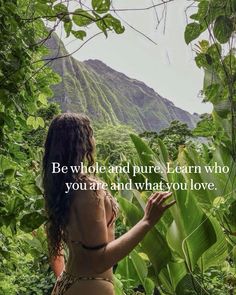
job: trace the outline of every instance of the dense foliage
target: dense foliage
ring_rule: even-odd
[[[94,126],[95,130],[96,146],[98,159],[96,160],[99,162],[107,161],[111,165],[117,165],[121,164],[122,154],[129,158],[135,156],[135,149],[130,138],[129,134],[135,132],[131,127],[123,125],[114,125],[104,124],[104,126],[99,125],[98,127]]]
[[[146,266],[135,268],[138,283],[142,283],[145,288],[147,294],[152,294],[153,286],[146,283],[149,278],[158,288],[161,294],[235,294],[236,286],[235,258],[236,240],[236,221],[235,217],[236,203],[235,181],[236,177],[235,147],[236,143],[235,136],[236,128],[235,113],[236,107],[235,84],[236,62],[234,45],[236,8],[234,1],[211,1],[199,0],[197,4],[197,11],[189,17],[195,21],[187,25],[185,32],[186,43],[190,43],[207,30],[210,40],[200,40],[196,46],[196,65],[205,71],[204,83],[202,93],[204,100],[212,103],[213,111],[211,115],[204,114],[192,135],[207,137],[207,144],[198,145],[198,148],[187,145],[181,148],[175,161],[171,161],[166,147],[160,139],[158,141],[159,145],[158,154],[151,150],[149,146],[137,136],[131,135],[139,156],[139,163],[146,165],[154,163],[161,165],[167,172],[166,165],[167,161],[174,167],[178,165],[215,165],[226,166],[230,168],[228,173],[177,173],[171,174],[166,172],[162,175],[145,175],[151,183],[158,178],[168,182],[208,182],[213,181],[217,187],[215,191],[203,190],[174,190],[174,196],[178,205],[170,211],[147,237],[142,241],[138,256],[143,257],[143,252],[147,255]],[[119,200],[128,224],[132,226],[136,223],[142,211],[148,193],[133,191],[133,197],[128,199],[120,193]],[[134,278],[131,262],[127,259],[121,262],[127,266],[119,269],[120,273],[127,275],[127,268],[130,272],[130,276]],[[132,263],[138,265],[138,260],[130,255]]]
[[[140,137],[145,138],[148,142],[149,146],[155,151],[158,153],[158,139],[161,139],[166,146],[168,151],[171,158],[172,159],[176,159],[178,155],[179,148],[186,145],[192,137],[192,133],[190,129],[188,127],[186,123],[183,123],[179,121],[176,120],[171,122],[169,127],[163,129],[159,132],[151,131],[146,131],[140,134]]]
[[[44,59],[48,53],[45,43],[57,26],[62,22],[68,37],[71,33],[77,38],[83,40],[86,36],[85,26],[93,25],[97,26],[98,30],[107,36],[108,31],[114,31],[119,34],[125,31],[119,20],[108,13],[111,1],[91,1],[92,8],[90,12],[80,9],[69,11],[69,5],[50,0],[39,0],[31,1],[19,0],[1,1],[0,6],[0,104],[0,180],[0,269],[0,294],[49,294],[54,279],[48,265],[46,241],[43,228],[39,227],[45,220],[44,214],[42,192],[40,188],[40,165],[42,154],[42,144],[44,140],[48,123],[59,110],[55,104],[48,105],[47,101],[52,95],[51,85],[60,82],[60,77],[49,68],[51,60]],[[46,28],[46,22],[53,24],[53,29]]]
[[[206,71],[202,93],[204,100],[213,103],[213,114],[205,114],[192,133],[182,123],[174,122],[159,134],[143,134],[147,141],[142,139],[129,128],[122,130],[123,126],[106,126],[96,129],[98,148],[101,162],[122,163],[128,162],[145,165],[155,164],[163,166],[163,175],[153,174],[138,175],[139,181],[146,178],[151,182],[161,179],[165,182],[190,182],[192,178],[196,182],[214,182],[218,190],[210,191],[201,189],[193,191],[174,190],[174,197],[177,201],[176,207],[171,209],[130,255],[121,261],[115,269],[116,287],[117,294],[180,294],[235,294],[236,284],[236,222],[235,218],[236,202],[235,182],[236,176],[236,90],[236,61],[234,44],[236,9],[235,0],[198,0],[197,11],[190,18],[194,21],[186,26],[185,39],[187,44],[199,37],[204,32],[208,33],[209,38],[198,42],[195,46],[197,66]],[[48,263],[46,242],[43,225],[45,220],[40,179],[40,164],[42,153],[42,146],[48,125],[53,116],[61,111],[56,104],[49,104],[48,100],[52,95],[51,85],[59,82],[61,78],[48,67],[50,59],[42,60],[48,52],[43,45],[54,29],[46,29],[45,22],[53,23],[55,27],[62,22],[68,37],[71,34],[80,40],[86,38],[86,26],[95,25],[98,31],[107,35],[110,30],[121,33],[125,30],[119,21],[109,12],[111,1],[91,0],[91,10],[87,11],[82,8],[71,11],[69,5],[50,0],[31,1],[21,0],[0,1],[0,28],[1,34],[0,45],[0,180],[0,294],[50,294],[54,279]],[[119,201],[122,213],[118,223],[117,236],[135,224],[142,215],[144,205],[151,191],[114,191]],[[167,161],[174,167],[179,164],[196,165],[210,165],[216,162],[222,166],[229,166],[230,170],[225,174],[190,173],[170,174],[165,172]],[[131,175],[103,175],[105,181],[126,181]],[[186,139],[193,135],[207,138],[206,143],[189,144]],[[130,139],[127,133],[132,133]]]

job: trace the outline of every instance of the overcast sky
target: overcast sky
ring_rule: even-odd
[[[174,102],[175,105],[190,112],[204,113],[211,111],[211,105],[202,103],[202,99],[199,95],[199,91],[202,89],[203,77],[203,71],[197,68],[194,61],[194,53],[190,45],[188,47],[184,40],[184,29],[186,25],[185,7],[189,4],[189,1],[183,0],[175,0],[168,4],[165,31],[163,35],[163,24],[156,29],[157,21],[156,12],[161,16],[163,11],[163,6],[157,7],[156,11],[152,9],[143,11],[123,11],[118,14],[131,25],[145,34],[158,44],[156,45],[126,25],[126,31],[119,36],[111,32],[106,40],[105,35],[100,35],[90,41],[82,48],[72,56],[81,61],[89,59],[99,59],[114,69],[123,73],[132,78],[135,78],[144,82],[151,87],[162,96]],[[158,1],[144,0],[113,0],[115,8],[140,8],[151,6],[153,2],[158,3]],[[65,39],[58,27],[57,33],[62,36],[62,39],[68,51],[72,52],[78,48],[82,43],[81,41],[71,37]],[[87,30],[89,36],[96,32],[95,25]],[[91,1],[83,1],[85,4]],[[76,6],[70,7],[74,9]]]

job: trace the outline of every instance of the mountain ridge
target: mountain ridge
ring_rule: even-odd
[[[152,88],[148,86],[143,82],[129,77],[123,73],[115,70],[108,66],[103,62],[97,59],[90,59],[82,62],[77,60],[72,55],[67,57],[53,60],[50,67],[62,77],[61,83],[53,86],[54,95],[51,100],[57,102],[61,105],[62,111],[67,112],[72,111],[86,113],[95,123],[122,124],[126,124],[131,126],[137,131],[142,131],[147,130],[158,131],[168,126],[171,121],[178,120],[187,123],[190,128],[194,127],[199,118],[197,114],[192,114],[175,106],[173,102],[161,96]],[[53,33],[52,37],[45,43],[51,52],[47,57],[63,56],[69,54],[64,45],[57,35]]]

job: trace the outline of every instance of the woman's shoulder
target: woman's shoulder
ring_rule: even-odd
[[[76,181],[80,183],[80,189],[74,192],[75,199],[79,199],[80,200],[84,199],[90,201],[92,201],[89,199],[99,199],[106,196],[106,192],[104,188],[104,182],[100,179],[97,177],[92,175],[82,174],[76,178]]]
[[[95,183],[104,183],[99,177],[91,174],[82,174],[82,173],[76,177],[76,180],[80,182]]]
[[[116,200],[112,195],[112,194],[108,189],[105,182],[97,177],[89,175],[82,175],[80,178],[81,183],[86,184],[86,189],[75,192],[74,203],[73,209],[82,216],[83,214],[90,215],[99,215],[103,212],[107,212],[107,210],[112,210],[113,214],[113,220],[117,217],[119,210],[119,206]]]

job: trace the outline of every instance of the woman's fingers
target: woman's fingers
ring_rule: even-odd
[[[175,199],[167,204],[164,204],[165,200],[167,200],[172,194],[172,192],[157,192],[153,194],[149,198],[148,202],[145,208],[145,217],[150,223],[151,224],[155,224],[162,216],[165,211],[170,207],[176,203]]]
[[[174,200],[169,203],[163,206],[162,206],[164,210],[168,209],[169,208],[176,203],[176,200]]]
[[[150,197],[149,200],[152,201],[156,199],[160,194],[160,192],[155,192],[157,193],[153,193]]]
[[[162,200],[164,197],[164,200],[169,197],[172,193],[173,192],[157,192],[155,193],[150,196],[148,201],[151,203],[158,203],[159,205],[160,201],[162,204]]]
[[[158,202],[158,205],[160,205],[164,203],[166,199],[168,199],[172,194],[172,192],[168,192],[163,195],[161,197]]]
[[[152,205],[161,206],[161,209],[166,209],[173,205],[176,201],[175,200],[167,204],[162,206],[161,205],[172,195],[172,192],[156,192],[149,198],[148,207],[150,207]]]

